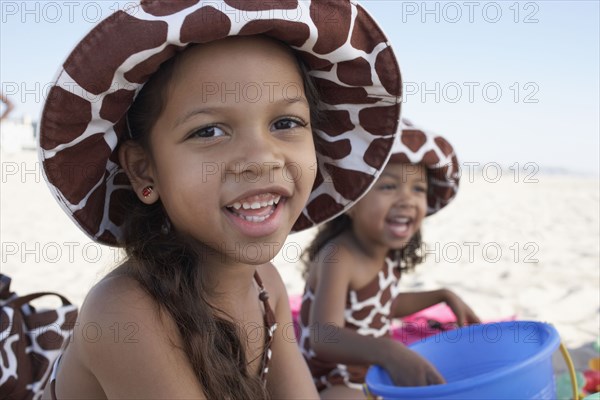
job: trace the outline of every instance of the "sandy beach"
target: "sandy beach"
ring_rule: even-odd
[[[521,166],[520,171],[504,170],[499,178],[496,169],[464,171],[458,197],[446,210],[426,220],[424,231],[427,259],[414,273],[404,276],[402,284],[406,290],[426,290],[447,286],[463,297],[483,319],[498,319],[514,315],[519,319],[544,321],[554,325],[573,356],[578,369],[585,369],[588,359],[594,356],[592,345],[600,333],[600,206],[598,178],[563,175],[549,175]],[[46,187],[35,150],[23,150],[11,153],[2,153],[0,195],[1,272],[13,278],[13,290],[23,294],[39,291],[59,291],[79,306],[92,285],[124,258],[119,251],[92,243],[64,214]],[[281,253],[274,260],[291,294],[301,293],[303,286],[299,253],[315,232],[311,231],[289,237]],[[562,361],[557,357],[556,370],[565,369]]]

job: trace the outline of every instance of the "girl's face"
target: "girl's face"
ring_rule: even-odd
[[[248,37],[227,39],[187,49],[175,67],[164,109],[151,132],[152,164],[151,169],[155,188],[175,229],[188,234],[200,242],[217,251],[223,261],[257,264],[269,261],[279,251],[308,198],[315,178],[316,158],[310,122],[310,112],[303,88],[303,81],[295,59],[288,49],[266,38]]]
[[[427,211],[427,169],[420,165],[396,163],[389,163],[371,190],[353,207],[347,212],[353,222],[353,229],[356,236],[367,246],[385,247],[387,249],[400,249],[407,245],[411,238],[420,228]]]

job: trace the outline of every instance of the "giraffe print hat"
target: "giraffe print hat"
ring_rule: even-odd
[[[54,196],[65,211],[86,234],[99,243],[121,245],[124,213],[119,205],[132,186],[119,164],[116,149],[129,135],[125,116],[139,90],[160,65],[190,44],[205,43],[236,35],[266,35],[286,43],[303,59],[320,92],[324,121],[315,132],[315,141],[319,148],[317,177],[307,204],[293,227],[294,232],[303,230],[341,214],[366,192],[379,175],[389,157],[400,116],[401,77],[395,56],[383,32],[365,10],[353,0],[265,0],[251,1],[227,0],[142,0],[139,5],[115,13],[99,23],[78,44],[60,68],[55,82],[49,91],[39,124],[39,155],[44,176]]]
[[[428,171],[429,187],[427,199],[428,203],[427,215],[431,215],[438,211],[452,201],[457,194],[460,176],[457,157],[451,144],[441,136],[429,133],[416,127],[408,120],[402,119],[400,124],[401,134],[395,138],[390,162],[420,164],[426,167]]]

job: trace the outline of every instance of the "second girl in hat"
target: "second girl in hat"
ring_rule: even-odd
[[[347,398],[363,398],[362,387],[368,367],[376,363],[386,368],[395,383],[401,386],[419,386],[443,383],[443,377],[422,357],[391,337],[391,320],[409,315],[440,302],[446,302],[456,315],[459,324],[480,322],[472,310],[454,293],[445,289],[428,292],[402,293],[399,288],[400,271],[410,269],[421,262],[421,225],[424,218],[448,204],[454,197],[458,188],[458,163],[452,147],[444,138],[422,131],[403,121],[403,129],[395,144],[391,159],[373,188],[346,213],[323,225],[307,252],[309,259],[307,281],[300,312],[301,337],[300,344],[322,398],[334,399]]]

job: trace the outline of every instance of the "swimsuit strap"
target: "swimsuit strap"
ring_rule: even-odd
[[[259,287],[259,298],[263,303],[265,311],[265,320],[266,326],[270,328],[274,325],[276,325],[275,315],[272,309],[268,300],[269,296],[268,292],[266,291],[264,287],[261,279],[257,272],[255,272],[254,277],[256,282]]]
[[[261,378],[265,383],[268,370],[268,366],[272,355],[271,346],[274,339],[274,333],[277,327],[275,315],[268,301],[269,295],[264,287],[261,279],[257,272],[254,273],[254,278],[259,288],[259,298],[263,303],[265,312],[264,317],[266,331],[265,346],[263,357],[263,370],[261,373]]]

